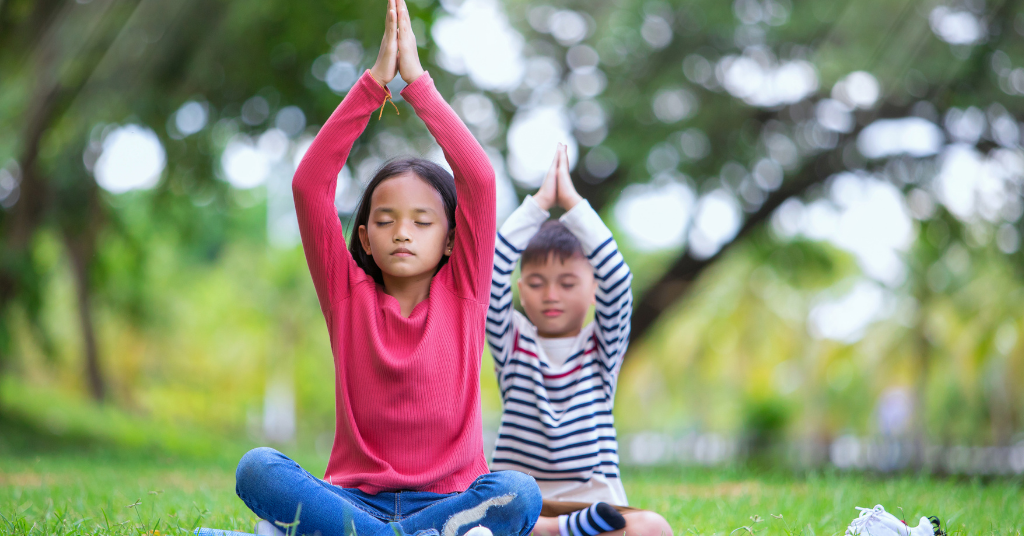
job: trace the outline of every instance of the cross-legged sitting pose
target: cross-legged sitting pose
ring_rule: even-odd
[[[526,199],[504,224],[497,236],[492,279],[491,301],[486,330],[503,400],[503,414],[491,467],[523,471],[535,477],[548,507],[549,500],[582,503],[585,508],[556,517],[540,517],[534,532],[539,536],[591,536],[607,533],[647,536],[672,535],[672,530],[664,518],[654,512],[633,510],[622,513],[610,505],[627,506],[627,499],[619,476],[617,444],[612,413],[616,382],[629,337],[632,306],[631,275],[608,228],[572,185],[566,149],[561,145],[539,191]],[[511,273],[521,257],[521,274],[517,285],[525,316],[513,308]],[[548,221],[550,208],[558,205],[567,211],[556,221]],[[596,305],[594,321],[584,325],[590,305]]]
[[[541,508],[541,497],[534,479],[517,471],[489,472],[483,450],[479,382],[496,222],[494,172],[484,151],[442,97],[421,67],[405,0],[389,0],[385,31],[377,63],[360,78],[318,134],[294,175],[293,190],[304,251],[330,335],[336,373],[336,435],[324,479],[315,477],[278,451],[263,447],[246,453],[236,469],[237,494],[255,514],[279,526],[299,520],[294,534],[389,536],[406,534],[460,536],[473,529],[474,534],[529,535]],[[412,158],[387,162],[367,185],[347,245],[334,205],[336,181],[356,138],[363,132],[372,114],[391,96],[385,86],[398,71],[409,85],[401,92],[442,148],[455,176],[427,160]]]

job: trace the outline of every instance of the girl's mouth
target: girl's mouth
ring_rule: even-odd
[[[560,316],[563,312],[562,310],[556,309],[546,309],[542,311],[542,314],[547,317],[555,317]]]

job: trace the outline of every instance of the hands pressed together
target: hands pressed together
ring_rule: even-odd
[[[532,197],[543,210],[549,210],[556,205],[567,211],[571,209],[583,199],[577,192],[574,186],[570,175],[567,148],[564,144],[559,143],[552,163],[539,190]]]
[[[416,40],[411,24],[410,16],[405,0],[388,0],[388,12],[386,18],[385,30],[381,45],[376,62],[370,70],[371,75],[381,86],[385,86],[393,80],[396,74],[400,74],[406,83],[411,83],[424,73],[418,54]]]
[[[406,0],[389,0],[384,33],[376,62],[370,70],[371,75],[381,86],[385,86],[393,80],[396,75],[400,75],[406,83],[410,84],[424,73],[418,54],[416,39],[412,26]],[[546,211],[557,205],[568,211],[583,199],[577,192],[570,176],[567,148],[564,144],[559,143],[551,165],[539,190],[533,196],[540,207]]]

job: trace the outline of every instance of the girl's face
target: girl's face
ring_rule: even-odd
[[[426,275],[431,276],[444,255],[450,255],[455,232],[448,230],[448,222],[441,196],[431,185],[411,172],[407,172],[381,181],[372,193],[370,213],[366,225],[360,225],[358,231],[362,248],[373,260],[387,278],[408,278]]]

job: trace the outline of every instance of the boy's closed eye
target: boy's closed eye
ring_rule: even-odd
[[[539,276],[531,276],[526,279],[526,283],[529,288],[534,289],[539,289],[546,285],[546,280]]]

